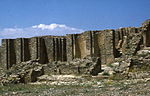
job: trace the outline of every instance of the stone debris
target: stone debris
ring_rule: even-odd
[[[100,65],[101,63],[99,59],[99,58],[92,57],[94,58],[89,57],[88,58],[80,59],[74,59],[73,61],[67,62],[53,62],[46,64],[48,65],[44,67],[44,73],[50,75],[68,75],[72,74],[79,75],[85,75],[83,74],[90,75],[98,75],[99,72],[101,72],[101,65]]]
[[[32,61],[31,59],[31,61],[19,63],[20,64],[15,65],[9,70],[4,73],[0,78],[1,79],[0,82],[2,85],[13,84],[20,83],[24,83],[33,82],[37,81],[37,77],[38,77],[44,74],[43,66],[42,65],[37,62],[39,61],[34,60]]]
[[[25,62],[23,62],[13,66],[0,77],[1,81],[0,82],[2,85],[5,85],[13,83],[13,84],[20,83],[25,83],[34,82],[38,80],[39,81],[56,81],[54,80],[70,81],[78,79],[75,75],[99,75],[97,74],[101,71],[99,58],[94,58],[88,57],[90,58],[80,59],[75,59],[74,61],[68,62],[53,62],[46,64],[41,64],[40,65],[39,60],[33,60]],[[55,74],[57,75],[54,75]]]

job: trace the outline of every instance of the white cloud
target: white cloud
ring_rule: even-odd
[[[17,33],[16,34],[19,32],[22,32],[24,30],[20,28],[4,28],[0,33],[3,37],[3,35],[9,35]],[[10,33],[7,33],[8,32]]]
[[[61,24],[57,24],[53,23],[49,25],[41,24],[33,26],[32,27],[32,28],[36,28],[44,30],[44,29],[53,30],[57,28],[61,28],[71,30],[77,30],[75,28],[69,27],[65,25]]]
[[[11,38],[16,38],[27,37],[25,38],[37,36],[50,35],[58,35],[56,36],[61,35],[59,36],[63,35],[70,34],[80,33],[84,31],[82,29],[72,28],[74,27],[69,27],[63,24],[57,24],[53,23],[49,25],[43,24],[35,25],[30,27],[24,28],[5,28],[0,30],[0,39]]]

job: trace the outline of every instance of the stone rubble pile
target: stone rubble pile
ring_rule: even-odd
[[[93,58],[89,57],[89,58],[80,59],[76,59],[72,61],[68,62],[53,62],[46,64],[41,64],[40,65],[39,60],[32,60],[25,62],[20,63],[13,66],[8,70],[0,76],[0,81],[1,85],[13,84],[20,83],[25,83],[34,82],[38,80],[48,80],[46,79],[52,80],[56,80],[62,78],[59,76],[64,75],[96,75],[101,71],[99,58]],[[70,79],[67,80],[71,80],[73,78],[66,77]]]
[[[38,77],[44,74],[44,70],[42,65],[38,63],[38,60],[30,60],[32,61],[23,62],[19,64],[15,65],[9,70],[4,73],[3,74],[0,78],[0,83],[3,85],[9,84],[24,83],[33,82],[37,80],[37,76]]]
[[[45,69],[44,72],[45,74],[50,75],[71,75],[69,74],[81,75],[85,74],[86,75],[98,75],[98,74],[101,70],[101,63],[99,58],[97,57],[89,57],[82,59],[77,59],[79,58],[72,60],[74,61],[66,62],[52,62],[47,64],[44,68]]]

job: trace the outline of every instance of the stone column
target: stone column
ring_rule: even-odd
[[[2,42],[2,54],[3,54],[1,58],[2,58],[2,63],[4,68],[8,69],[14,64],[16,64],[16,57],[14,43],[14,39],[3,39]]]
[[[67,38],[66,42],[67,54],[67,61],[69,61],[73,60],[73,42],[74,44],[73,40],[72,36],[73,38],[72,34],[70,34],[65,37],[67,37],[66,40]]]
[[[16,49],[15,51],[16,53],[16,62],[18,63],[30,60],[29,48],[28,39],[26,38],[19,38],[15,39],[16,44],[15,42]]]
[[[38,53],[39,62],[42,64],[48,63],[48,55],[47,54],[45,42],[43,38],[42,37],[38,37],[40,38],[36,38],[38,39],[38,44],[37,45],[38,49],[37,47]]]
[[[50,62],[54,61],[54,57],[55,59],[54,54],[55,50],[54,43],[54,38],[44,38],[46,49],[48,60],[48,62]]]
[[[67,53],[66,44],[66,38],[61,39],[62,41],[61,40],[62,44],[62,50],[61,48],[62,52],[62,61],[66,61],[67,59],[67,55],[66,51]]]

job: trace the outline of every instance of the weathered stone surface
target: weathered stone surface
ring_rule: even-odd
[[[29,44],[29,40],[26,38],[18,38],[16,39],[15,40],[15,46],[16,50],[15,48],[16,58],[16,63],[18,63],[30,60],[29,46],[28,42]]]
[[[60,74],[63,75],[75,74],[75,75],[79,74],[81,75],[85,74],[90,75],[97,75],[101,70],[101,63],[99,58],[86,58],[84,59],[76,59],[72,61],[68,62],[52,62],[48,64],[46,64],[48,65],[44,67],[45,74],[51,75],[55,74],[56,75]]]
[[[37,62],[39,62],[39,60],[32,60],[30,61],[19,63],[17,64],[12,66],[9,70],[2,74],[4,75],[1,75],[0,80],[1,80],[0,83],[5,85],[6,84],[15,83],[13,84],[18,83],[23,83],[34,82],[38,79],[36,78],[44,74],[43,66]]]
[[[117,65],[116,66],[112,66],[113,70],[115,74],[115,75],[119,75],[118,79],[119,78],[126,79],[138,79],[149,78],[150,72],[150,63],[149,65],[150,59],[150,54],[149,50],[140,50],[140,52],[139,50],[135,56],[129,56],[127,55],[121,58],[116,59],[116,63],[111,64],[113,65]]]
[[[30,70],[28,73],[29,74],[24,75],[26,76],[22,78],[24,78],[24,83],[33,82],[37,81],[37,77],[38,77],[44,74],[44,70],[43,67],[40,66],[40,67],[35,68]]]
[[[16,59],[15,50],[14,42],[15,44],[14,39],[4,39],[6,40],[2,40],[1,53],[2,54],[4,55],[1,55],[1,64],[4,64],[2,65],[4,69],[8,69],[14,64],[16,64],[16,60],[15,57]]]
[[[131,32],[128,36],[124,37],[124,40],[122,46],[122,54],[125,55],[135,55],[138,50],[140,50],[140,46],[142,43],[142,37],[141,32],[139,32],[136,28],[132,28],[129,30],[128,28],[129,32]]]
[[[68,62],[54,62],[56,61],[44,65],[39,63],[39,60],[32,60],[25,62],[19,63],[15,65],[14,65],[0,77],[0,83],[4,85],[14,83],[12,84],[19,83],[24,83],[33,82],[37,81],[37,77],[38,77],[45,74],[46,75],[95,75],[93,76],[98,75],[98,74],[101,70],[100,59],[98,58],[92,58],[88,57],[90,58],[80,59],[76,59],[72,61]]]

